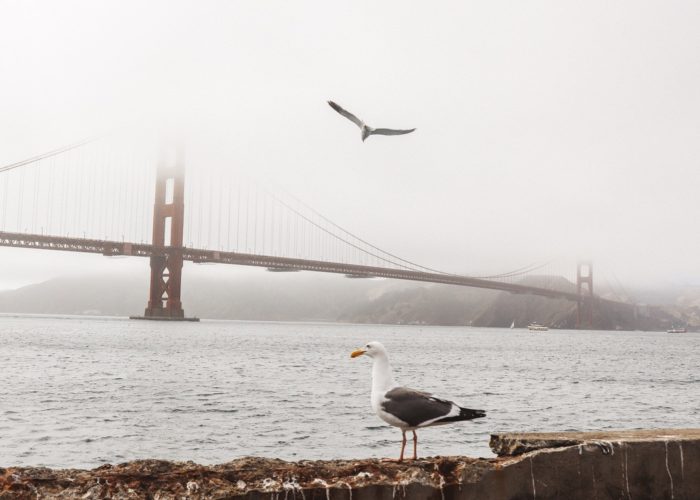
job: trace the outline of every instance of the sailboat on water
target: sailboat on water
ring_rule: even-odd
[[[515,322],[514,319],[510,326],[510,329],[513,329],[515,326]]]

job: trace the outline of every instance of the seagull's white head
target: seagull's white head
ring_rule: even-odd
[[[376,341],[373,341],[368,343],[362,348],[356,350],[351,353],[351,357],[354,358],[362,355],[366,355],[372,358],[382,355],[386,356],[386,350],[382,344]]]

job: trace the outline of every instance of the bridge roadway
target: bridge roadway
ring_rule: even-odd
[[[312,260],[200,249],[195,249],[184,247],[159,247],[147,244],[18,233],[0,232],[0,246],[93,253],[109,256],[132,256],[145,257],[181,253],[184,260],[196,263],[215,263],[262,267],[280,271],[308,271],[343,274],[355,277],[378,277],[445,284],[499,290],[515,293],[528,294],[578,301],[580,297],[575,293],[457,275],[424,272],[406,269],[397,269]]]

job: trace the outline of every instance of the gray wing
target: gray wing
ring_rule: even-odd
[[[452,402],[439,399],[434,397],[428,393],[418,391],[403,387],[398,387],[388,391],[385,395],[386,400],[382,404],[382,409],[400,419],[412,427],[417,427],[426,422],[443,417],[450,413],[453,406]]]
[[[387,135],[401,135],[410,133],[416,130],[415,128],[411,129],[396,129],[378,128],[372,130],[370,134]]]
[[[362,129],[363,123],[360,119],[337,104],[332,101],[327,101],[330,106],[337,112],[348,119],[354,123]]]

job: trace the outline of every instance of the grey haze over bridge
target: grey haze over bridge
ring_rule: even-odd
[[[532,264],[508,272],[487,276],[466,276],[425,267],[378,248],[346,230],[296,200],[289,200],[268,191],[241,187],[241,183],[216,179],[186,190],[184,150],[180,147],[172,148],[171,154],[159,157],[153,177],[153,160],[135,161],[133,156],[115,159],[137,165],[120,177],[114,174],[114,165],[105,159],[93,140],[87,140],[0,168],[0,192],[4,192],[0,230],[0,246],[101,254],[107,256],[134,256],[150,258],[151,276],[148,304],[143,317],[149,319],[185,320],[181,296],[183,262],[227,264],[267,268],[271,272],[307,271],[340,274],[353,278],[384,278],[472,287],[575,301],[578,307],[577,326],[591,327],[594,303],[604,300],[593,296],[591,264],[583,263],[577,267],[577,292],[519,283],[526,276],[540,271],[544,264]],[[215,237],[217,249],[191,240],[202,241],[204,231],[207,244]],[[155,183],[154,195],[149,195],[147,187]],[[140,242],[132,227],[140,227]],[[69,209],[67,200],[74,200]]]

